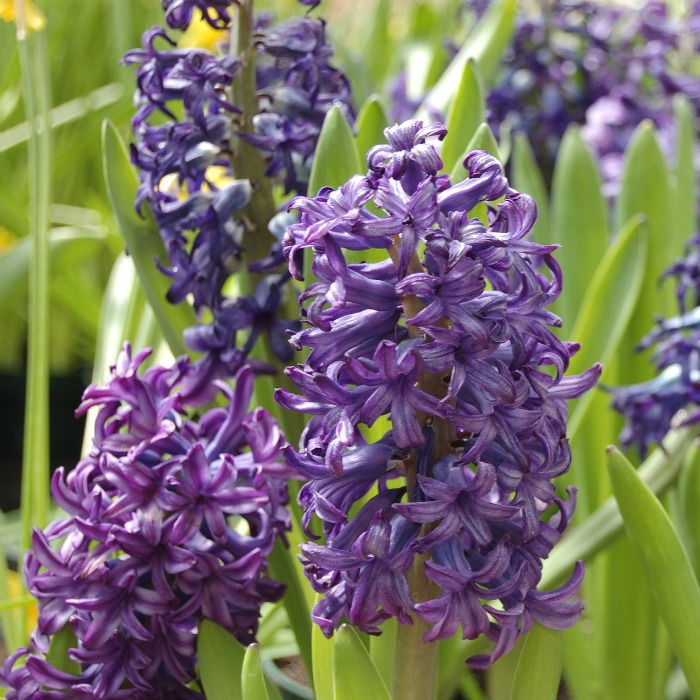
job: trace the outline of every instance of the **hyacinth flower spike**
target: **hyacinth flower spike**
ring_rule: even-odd
[[[548,308],[561,291],[561,272],[553,256],[556,245],[537,245],[526,238],[537,216],[533,199],[510,188],[498,161],[483,150],[465,158],[466,179],[454,185],[443,173],[437,145],[446,129],[412,120],[385,130],[387,142],[368,151],[368,175],[357,175],[337,190],[323,188],[315,198],[298,197],[290,204],[300,217],[286,232],[283,248],[293,274],[300,280],[299,251],[312,256],[315,280],[302,294],[304,328],[291,337],[294,347],[311,349],[304,364],[286,369],[299,393],[279,390],[276,398],[284,408],[311,414],[298,446],[285,448],[286,463],[310,479],[299,493],[307,534],[320,542],[303,544],[301,558],[314,589],[323,595],[312,614],[327,636],[345,619],[369,634],[379,634],[382,622],[394,616],[400,622],[396,697],[432,697],[436,645],[424,644],[451,637],[460,626],[464,639],[486,635],[496,643],[490,654],[469,660],[482,669],[507,652],[535,621],[556,630],[572,626],[578,618],[582,604],[573,598],[584,572],[581,564],[561,590],[537,592],[543,562],[573,515],[574,489],[565,501],[557,496],[552,481],[566,472],[571,458],[566,434],[567,402],[591,388],[601,373],[599,364],[577,376],[564,376],[577,344],[560,341],[551,329],[561,322]],[[347,250],[359,261],[362,251],[387,253],[381,262],[347,262]],[[470,212],[481,202],[489,207],[485,222]],[[382,434],[379,421],[389,419],[391,429]]]
[[[244,364],[251,364],[258,373],[274,373],[290,361],[292,350],[286,341],[287,331],[299,329],[293,313],[285,310],[289,273],[282,264],[280,215],[273,194],[273,185],[279,184],[286,195],[305,194],[317,141],[327,111],[336,103],[351,121],[350,86],[344,74],[332,65],[333,50],[326,39],[325,24],[307,13],[318,3],[305,1],[306,16],[275,24],[268,15],[254,16],[252,0],[236,3],[213,0],[163,0],[167,28],[157,26],[143,33],[143,47],[128,52],[123,63],[136,66],[136,112],[132,121],[134,139],[130,156],[140,175],[136,207],[152,209],[168,258],[157,261],[161,271],[171,279],[168,303],[191,303],[200,322],[185,332],[185,346],[197,356],[181,388],[188,401],[206,405],[216,393],[213,381],[233,377]],[[230,291],[235,278],[236,294]]]
[[[253,372],[248,366],[238,371],[233,388],[219,384],[226,397],[224,407],[209,409],[197,421],[188,417],[190,405],[179,390],[190,364],[185,358],[168,368],[158,366],[139,371],[149,352],[134,354],[126,343],[106,385],[88,387],[78,413],[99,407],[92,450],[72,471],[57,470],[52,481],[52,496],[66,514],[43,531],[36,530],[24,572],[30,593],[38,600],[39,618],[31,646],[10,657],[0,675],[8,700],[84,698],[144,700],[154,698],[204,699],[197,677],[196,643],[199,624],[206,619],[218,623],[243,644],[254,642],[262,603],[280,600],[285,585],[267,577],[267,559],[276,541],[290,529],[286,480],[292,475],[282,460],[283,437],[273,419],[262,409],[247,410],[253,387]],[[79,670],[77,675],[67,674],[46,657],[51,642],[67,625],[75,638],[67,653]]]

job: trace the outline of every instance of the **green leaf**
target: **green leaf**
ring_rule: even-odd
[[[626,224],[621,233],[604,253],[583,296],[583,301],[571,336],[581,343],[581,350],[572,358],[569,370],[571,374],[582,372],[595,362],[606,363],[615,353],[624,334],[633,311],[644,279],[643,273],[647,251],[647,230],[643,217],[636,216]],[[573,440],[595,393],[589,392],[577,401],[571,413],[568,429],[569,438]]]
[[[692,696],[700,697],[700,665],[696,662],[700,656],[700,588],[687,555],[667,514],[658,500],[645,484],[629,461],[614,447],[610,447],[608,453],[608,467],[614,494],[618,502],[626,530],[646,574],[660,614],[669,633],[673,648],[686,677]]]
[[[333,689],[333,662],[336,637],[326,638],[318,625],[312,625],[312,651],[313,673],[313,682],[314,690],[317,700],[334,700]],[[316,598],[317,603],[321,598],[321,594],[317,594]]]
[[[75,634],[69,623],[66,623],[52,638],[46,658],[47,662],[56,669],[76,676],[80,676],[81,670],[80,665],[68,657],[68,650],[72,648],[77,649],[79,645]]]
[[[144,218],[140,217],[133,208],[138,182],[137,176],[130,162],[127,149],[116,127],[106,119],[102,129],[104,169],[108,193],[120,230],[133,261],[147,300],[155,315],[164,337],[174,356],[185,354],[186,350],[182,337],[184,329],[197,323],[193,309],[186,303],[170,304],[165,298],[170,285],[169,279],[156,268],[155,260],[167,261],[167,254],[161,240],[156,222],[148,208],[144,206]]]
[[[652,328],[655,315],[667,317],[676,311],[676,302],[672,285],[661,285],[657,283],[663,273],[682,252],[685,241],[679,238],[675,226],[672,192],[667,164],[654,133],[653,125],[646,120],[635,130],[625,154],[625,163],[615,216],[619,229],[635,215],[645,216],[648,226],[649,246],[644,273],[646,282],[643,286],[626,335],[621,342],[621,357],[626,358],[620,369],[620,381],[625,384],[637,383],[651,378],[656,370],[649,360],[649,353],[635,352],[635,346]]]
[[[585,298],[586,289],[597,268],[608,245],[609,233],[607,204],[601,190],[602,186],[596,162],[581,135],[578,125],[572,125],[564,135],[555,165],[552,184],[551,233],[552,239],[562,245],[555,255],[561,266],[565,282],[563,291],[556,304],[556,312],[562,317],[565,327],[571,326],[576,318],[581,300]],[[626,218],[621,225],[628,223]]]
[[[312,628],[310,611],[305,597],[304,588],[306,581],[301,581],[298,570],[293,559],[292,549],[287,549],[278,539],[269,557],[269,565],[272,576],[277,580],[284,581],[287,587],[282,601],[299,648],[299,652],[308,675],[310,679],[313,673],[312,650]]]
[[[207,700],[238,700],[242,698],[242,687],[241,683],[245,649],[228,631],[213,621],[205,619],[199,625],[197,640],[198,665],[202,684]]]
[[[336,633],[335,651],[333,661],[333,682],[334,700],[355,700],[364,697],[374,700],[390,700],[390,695],[382,678],[360,638],[350,625],[342,625]]]
[[[623,526],[619,505],[614,498],[610,497],[580,525],[569,529],[563,537],[554,547],[550,555],[543,563],[542,577],[538,587],[544,590],[554,588],[564,582],[578,560],[590,561],[621,533]],[[700,427],[695,425],[671,430],[663,440],[663,446],[656,449],[644,462],[638,470],[639,476],[655,495],[661,495],[678,477],[685,453],[688,447],[695,439],[700,431]]]
[[[540,244],[547,244],[552,242],[550,227],[550,211],[549,198],[544,178],[534,156],[533,152],[526,135],[521,133],[515,133],[512,162],[512,182],[515,189],[528,194],[534,198],[538,208],[538,218],[533,228],[531,237]]]
[[[700,510],[697,506],[700,501],[700,450],[695,446],[689,449],[681,471],[677,493],[679,504],[679,517],[683,526],[683,531],[686,535],[684,543],[697,576],[700,577]]]
[[[367,99],[360,109],[356,123],[357,134],[355,141],[359,160],[362,164],[364,158],[369,150],[374,146],[385,142],[384,131],[388,124],[388,119],[380,96],[375,94]]]
[[[242,666],[242,700],[269,700],[259,647],[257,644],[250,644],[246,650]]]
[[[676,123],[676,156],[675,179],[675,207],[677,223],[677,237],[682,240],[688,240],[696,233],[698,228],[696,199],[697,183],[697,176],[694,162],[696,143],[695,116],[695,109],[685,95],[679,94],[674,97],[674,111]]]
[[[326,114],[316,149],[308,187],[309,196],[315,196],[322,187],[330,187],[337,188],[344,184],[354,175],[363,172],[351,128],[347,122],[340,107],[334,105]]]
[[[485,150],[496,158],[500,158],[498,144],[488,124],[482,123],[477,129],[475,133],[461,157],[456,162],[450,174],[450,179],[453,184],[460,182],[466,178],[468,174],[463,165],[463,161],[469,153],[475,150]]]
[[[526,637],[518,661],[515,673],[512,691],[511,700],[556,700],[559,688],[563,662],[563,653],[562,632],[551,630],[536,623]]]
[[[470,142],[484,118],[485,106],[483,92],[476,62],[470,58],[464,66],[459,88],[451,105],[448,115],[446,124],[448,132],[443,142],[441,157],[443,161],[445,171],[451,172],[464,149]]]
[[[517,4],[516,0],[496,0],[490,6],[469,37],[436,84],[430,91],[418,111],[416,117],[424,120],[428,119],[431,107],[444,113],[452,101],[465,65],[471,57],[478,66],[480,75],[486,88],[492,84],[501,58],[510,41],[513,30]]]
[[[370,637],[370,655],[374,664],[380,673],[387,688],[391,688],[393,684],[393,678],[395,663],[396,642],[398,630],[398,623],[396,618],[391,618],[382,623],[382,634],[378,635],[374,635]]]

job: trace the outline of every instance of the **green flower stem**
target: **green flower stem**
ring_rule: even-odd
[[[572,530],[557,544],[544,564],[542,577],[539,589],[549,589],[565,582],[577,560],[589,560],[620,535],[623,529],[623,523],[619,507],[614,497],[611,496],[577,528]],[[700,433],[700,426],[694,425],[670,431],[663,442],[663,446],[656,449],[638,469],[641,478],[655,495],[659,496],[675,482],[679,475],[687,450]]]
[[[440,647],[439,643],[424,643],[422,636],[432,625],[413,614],[413,625],[398,625],[392,697],[396,700],[431,700],[435,697],[437,685],[438,652]],[[437,587],[427,577],[425,571],[425,556],[420,556],[415,559],[412,567],[406,577],[415,603],[433,599],[438,595]]]
[[[237,136],[238,132],[247,133],[254,133],[252,119],[258,110],[256,86],[255,44],[253,40],[253,10],[254,0],[241,0],[234,8],[234,19],[231,38],[231,52],[238,56],[241,64],[233,84],[233,103],[242,110],[236,127],[236,133],[232,134],[233,152],[232,162],[235,176],[249,180],[253,188],[251,200],[244,212],[249,228],[244,240],[248,260],[255,260],[266,256],[274,239],[268,228],[269,222],[276,212],[270,179],[265,176],[265,161],[258,149]],[[255,282],[255,275],[251,275],[251,283]]]
[[[49,515],[49,268],[48,234],[50,221],[49,212],[51,193],[50,140],[49,117],[50,100],[49,71],[45,34],[42,30],[30,36],[27,30],[24,0],[15,0],[17,31],[25,110],[31,131],[28,147],[29,173],[29,222],[32,245],[29,282],[27,383],[23,449],[21,499],[21,544],[23,551],[31,548],[32,528],[46,526]],[[26,634],[29,610],[25,608],[19,622],[21,633]],[[20,598],[25,592],[23,581],[20,585]]]
[[[251,201],[243,211],[244,220],[248,229],[244,238],[244,246],[247,260],[251,261],[266,257],[275,240],[268,227],[270,221],[277,211],[273,195],[271,181],[265,174],[266,166],[265,161],[259,150],[238,136],[239,133],[254,133],[252,118],[258,111],[256,85],[255,44],[253,40],[253,14],[254,0],[242,0],[233,8],[234,20],[231,31],[230,52],[240,59],[240,67],[232,87],[232,102],[242,110],[231,136],[233,147],[232,165],[236,177],[249,180],[253,189]],[[276,357],[268,335],[264,333],[258,342],[259,348],[253,355],[268,362],[277,369],[277,375],[267,379],[260,377],[258,383],[270,398],[274,389],[281,386],[289,390],[295,389],[283,372],[284,366]],[[301,414],[281,411],[271,398],[264,405],[277,419],[290,442],[295,442],[303,430],[305,420]],[[251,272],[244,268],[240,273],[240,292],[244,294],[253,293],[256,285],[262,276]],[[298,318],[299,312],[296,300],[285,300],[281,310],[289,318]]]

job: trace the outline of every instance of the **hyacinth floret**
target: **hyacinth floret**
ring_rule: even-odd
[[[33,533],[33,546],[26,559],[24,573],[29,591],[38,601],[39,616],[31,647],[11,657],[1,674],[10,700],[75,697],[100,699],[204,698],[202,693],[189,687],[196,678],[196,638],[199,624],[206,618],[224,627],[244,645],[254,641],[262,603],[280,600],[285,585],[267,577],[267,557],[277,539],[290,528],[286,479],[291,475],[282,458],[283,437],[276,423],[264,409],[248,410],[254,374],[248,366],[238,371],[234,387],[219,385],[226,399],[223,407],[208,410],[197,421],[188,417],[189,405],[177,388],[187,374],[188,359],[182,358],[169,368],[156,366],[140,371],[150,351],[133,354],[126,343],[106,385],[88,387],[77,413],[98,409],[93,447],[72,471],[56,470],[52,480],[52,496],[67,516]],[[50,641],[67,625],[76,637],[67,654],[80,670],[73,676],[53,667],[46,657]]]
[[[570,520],[574,505],[573,489],[565,502],[556,495],[552,480],[567,471],[571,456],[566,435],[566,401],[588,391],[601,373],[598,365],[577,376],[564,376],[577,344],[560,341],[551,329],[561,322],[548,308],[561,290],[561,272],[552,255],[557,246],[535,244],[526,238],[537,216],[533,198],[511,189],[499,162],[485,151],[474,151],[464,159],[464,180],[453,182],[440,171],[439,142],[447,132],[443,125],[409,121],[385,130],[387,142],[368,151],[368,175],[354,177],[337,190],[325,188],[314,198],[298,197],[291,204],[301,218],[288,229],[282,245],[294,276],[302,279],[301,252],[312,257],[313,280],[301,296],[306,327],[291,338],[294,347],[311,349],[304,364],[286,370],[300,393],[278,390],[277,399],[284,408],[311,414],[298,448],[286,447],[286,462],[309,480],[298,494],[308,535],[326,542],[302,544],[302,562],[315,590],[324,594],[312,614],[328,637],[344,618],[367,633],[378,634],[382,622],[391,616],[408,625],[415,614],[432,624],[424,641],[451,637],[459,625],[466,639],[485,634],[497,643],[489,656],[470,659],[480,668],[506,653],[535,620],[557,630],[573,625],[581,611],[580,601],[572,600],[583,574],[581,565],[558,591],[537,592],[542,563]],[[432,600],[413,600],[406,574],[420,554],[427,557],[424,573],[440,591]]]
[[[157,261],[161,271],[172,279],[167,301],[174,303],[191,303],[201,322],[186,333],[187,348],[203,355],[191,366],[182,390],[187,399],[203,404],[212,399],[212,380],[233,376],[247,359],[250,348],[238,349],[240,334],[270,333],[272,347],[282,362],[288,361],[289,347],[279,340],[278,327],[269,320],[279,312],[289,274],[278,269],[283,261],[273,222],[269,232],[252,230],[244,212],[259,185],[232,167],[242,138],[259,148],[267,164],[266,176],[281,180],[287,192],[305,193],[314,151],[326,112],[332,104],[342,105],[348,119],[352,117],[348,79],[331,64],[333,51],[326,38],[324,23],[307,15],[277,26],[267,17],[257,17],[254,25],[257,104],[252,119],[254,133],[243,133],[242,105],[233,104],[234,83],[241,78],[240,58],[229,50],[232,15],[240,10],[233,3],[216,0],[163,0],[168,28],[188,32],[205,21],[218,37],[194,48],[161,26],[144,32],[142,48],[128,52],[123,62],[137,67],[136,111],[132,123],[135,139],[131,155],[140,177],[136,206],[140,212],[146,205],[153,211],[168,259]],[[265,305],[242,295],[231,301],[225,285],[244,265],[257,274],[276,272],[276,291],[267,294]],[[270,236],[271,252],[261,261],[250,255],[251,236]],[[295,321],[283,321],[284,330],[295,328]],[[257,363],[259,371],[273,371]]]
[[[648,381],[633,385],[610,388],[613,408],[623,415],[626,421],[620,436],[620,443],[627,448],[635,446],[643,458],[652,443],[660,443],[673,424],[680,409],[688,409],[682,420],[675,420],[680,425],[688,425],[700,421],[700,236],[695,235],[688,243],[685,256],[677,261],[664,273],[663,278],[675,278],[679,315],[666,319],[658,319],[655,327],[638,345],[639,350],[653,349],[651,358],[658,375]]]

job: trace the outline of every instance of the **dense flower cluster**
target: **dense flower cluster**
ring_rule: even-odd
[[[568,126],[573,123],[582,124],[582,134],[599,161],[606,194],[613,197],[617,192],[622,168],[622,155],[636,126],[646,118],[655,124],[662,146],[670,157],[675,138],[672,99],[677,92],[686,95],[696,108],[700,108],[700,80],[692,63],[700,47],[700,1],[689,2],[684,17],[673,17],[668,2],[649,0],[639,9],[622,4],[584,0],[551,0],[544,13],[539,5],[533,5],[534,12],[520,11],[516,17],[514,37],[503,57],[495,84],[486,97],[487,121],[497,136],[504,126],[528,136],[546,179],[550,179],[561,139]],[[421,101],[407,97],[404,74],[400,74],[392,84],[393,114],[396,119],[410,118]],[[490,0],[466,0],[464,6],[475,19],[484,15]]]
[[[607,194],[615,195],[621,173],[623,152],[635,127],[645,118],[653,121],[668,152],[673,143],[673,94],[684,93],[700,108],[700,79],[691,71],[688,61],[700,47],[700,3],[690,3],[687,17],[675,19],[671,17],[668,3],[649,0],[639,9],[632,10],[625,5],[584,0],[553,0],[546,13],[518,14],[514,39],[504,58],[502,73],[487,98],[488,121],[496,131],[505,123],[529,136],[544,170],[550,174],[562,135],[570,123],[583,124],[582,134],[598,158]]]
[[[654,379],[640,384],[612,388],[613,405],[627,420],[620,437],[621,444],[626,447],[636,446],[643,458],[651,443],[660,443],[670,428],[675,415],[681,408],[690,408],[689,414],[682,419],[686,425],[700,420],[700,236],[695,236],[689,243],[686,256],[674,264],[663,276],[676,278],[679,316],[659,321],[656,328],[639,344],[640,351],[655,346],[652,357],[659,373]]]
[[[277,311],[288,276],[286,272],[262,283],[253,298],[228,299],[223,286],[243,263],[260,273],[273,271],[282,261],[277,242],[270,255],[260,262],[249,258],[246,236],[270,236],[266,231],[248,231],[241,212],[249,202],[257,185],[232,169],[232,156],[239,138],[247,138],[269,158],[267,175],[282,178],[286,190],[305,194],[313,152],[325,114],[333,102],[347,106],[350,90],[345,76],[329,64],[333,52],[326,40],[324,23],[306,16],[275,27],[266,17],[256,21],[258,112],[252,120],[257,133],[248,135],[238,132],[242,109],[231,102],[232,87],[240,70],[240,58],[229,51],[228,27],[236,5],[218,0],[167,0],[163,3],[170,28],[185,29],[202,16],[213,28],[223,30],[211,48],[181,48],[164,28],[156,27],[144,33],[143,48],[127,53],[124,63],[137,65],[137,110],[132,122],[136,140],[131,156],[140,173],[137,208],[147,202],[154,213],[169,259],[160,263],[162,271],[173,279],[167,299],[174,304],[191,299],[202,323],[188,330],[185,340],[189,348],[204,355],[191,369],[182,392],[201,403],[211,399],[211,379],[233,376],[245,360],[247,354],[235,346],[238,334],[249,331],[278,333]],[[281,361],[291,360],[289,345],[272,341]],[[283,330],[295,326],[288,321]]]
[[[327,543],[302,545],[304,568],[316,591],[324,594],[312,615],[328,636],[344,617],[365,632],[376,634],[389,616],[409,624],[414,613],[433,624],[425,641],[451,637],[460,625],[465,639],[486,634],[497,643],[490,656],[470,659],[481,668],[508,651],[535,620],[558,630],[573,625],[580,613],[581,603],[571,600],[583,575],[580,564],[569,582],[557,591],[537,592],[542,563],[570,520],[574,498],[563,501],[556,494],[552,480],[567,470],[571,456],[566,435],[566,400],[580,395],[596,383],[599,365],[576,377],[563,376],[578,345],[558,340],[549,328],[561,323],[547,308],[560,292],[562,274],[552,255],[556,245],[541,246],[525,239],[537,216],[533,199],[510,188],[498,161],[482,150],[467,155],[465,180],[453,183],[439,172],[443,165],[432,142],[445,136],[444,126],[410,121],[385,130],[388,143],[368,152],[369,175],[354,177],[338,190],[324,188],[315,198],[297,197],[292,204],[301,220],[289,228],[283,244],[293,274],[300,279],[300,250],[313,254],[313,281],[302,294],[308,327],[291,338],[297,348],[310,348],[306,364],[286,370],[301,394],[278,390],[278,400],[284,408],[311,414],[298,451],[289,446],[285,453],[288,464],[310,479],[299,494],[305,526],[311,537],[315,515],[321,522]],[[416,556],[429,553],[424,573],[441,591],[433,600],[413,601],[406,576]],[[380,427],[388,417],[392,428],[384,434]]]
[[[195,678],[195,643],[199,623],[206,618],[224,626],[243,644],[254,641],[262,602],[279,600],[285,586],[266,576],[266,559],[277,537],[289,530],[286,480],[289,472],[281,459],[282,436],[274,420],[262,408],[247,412],[253,381],[250,368],[239,370],[234,389],[222,384],[226,407],[209,410],[196,422],[186,417],[187,403],[176,389],[188,371],[186,358],[168,368],[154,367],[139,375],[138,371],[150,351],[133,356],[127,343],[106,386],[90,386],[77,413],[99,407],[93,448],[68,475],[60,468],[53,477],[51,494],[68,516],[52,523],[45,531],[36,531],[24,566],[28,589],[38,602],[39,616],[32,649],[21,649],[11,657],[0,676],[9,691],[8,700],[78,698],[143,700],[205,697],[190,685]],[[76,638],[68,655],[81,669],[73,676],[53,667],[46,656],[49,642],[68,624]],[[13,667],[26,654],[24,665]]]

